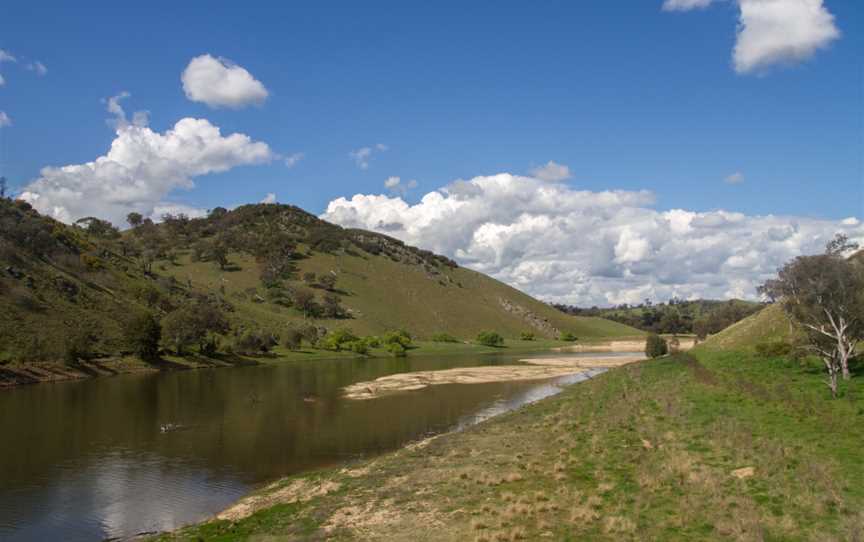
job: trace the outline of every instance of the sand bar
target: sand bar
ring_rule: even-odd
[[[456,368],[436,371],[422,371],[389,375],[371,381],[355,383],[344,388],[346,398],[359,400],[370,399],[391,393],[421,390],[433,385],[450,384],[469,384],[546,379],[580,373],[593,368],[604,367],[615,367],[643,359],[643,356],[583,357],[551,357],[529,358],[521,360],[525,365],[489,366]]]

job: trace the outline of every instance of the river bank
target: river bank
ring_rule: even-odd
[[[779,360],[767,360],[743,353],[697,352],[623,366],[566,389],[560,394],[456,433],[443,435],[377,458],[279,481],[244,499],[213,520],[160,536],[159,540],[325,539],[330,540],[612,540],[643,539],[739,540],[788,539],[852,540],[864,533],[864,467],[859,459],[864,430],[858,420],[864,405],[859,382],[844,401],[831,401],[817,372]]]
[[[195,355],[183,356],[163,355],[159,361],[149,363],[131,356],[114,356],[85,361],[72,365],[54,362],[10,363],[0,366],[0,389],[42,383],[52,383],[121,375],[183,370],[224,368],[290,361],[308,361],[342,359],[357,359],[357,355],[349,351],[336,352],[329,350],[306,348],[299,350],[290,350],[278,347],[266,356],[245,356],[221,354],[214,357]],[[552,340],[521,341],[508,339],[503,347],[490,347],[468,342],[446,343],[419,341],[408,351],[408,356],[484,354],[518,352],[547,351],[570,343]],[[392,357],[389,353],[380,348],[370,350],[371,357]]]

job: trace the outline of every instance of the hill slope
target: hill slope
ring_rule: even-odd
[[[232,331],[226,334],[227,341],[240,330],[256,330],[277,335],[291,325],[311,324],[321,329],[349,328],[357,334],[378,334],[390,329],[405,329],[420,339],[443,333],[468,340],[486,328],[514,338],[526,330],[550,339],[565,331],[584,338],[640,335],[639,330],[598,318],[569,316],[485,275],[463,268],[444,257],[406,245],[385,235],[337,227],[291,205],[247,205],[232,211],[216,209],[205,219],[170,217],[160,225],[136,220],[136,227],[121,234],[102,221],[88,220],[77,226],[67,226],[40,215],[23,203],[0,200],[0,315],[0,361],[60,359],[70,346],[84,336],[98,355],[112,355],[124,350],[122,328],[130,316],[147,311],[161,317],[183,307],[207,304],[224,311]]]
[[[757,344],[782,341],[787,342],[794,338],[795,328],[783,313],[779,305],[774,304],[766,307],[757,313],[750,316],[709,337],[702,345],[707,348],[724,349],[753,349]]]

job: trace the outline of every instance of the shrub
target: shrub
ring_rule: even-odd
[[[405,356],[407,350],[405,346],[398,342],[392,342],[390,343],[386,343],[386,350],[393,355],[399,357]]]
[[[520,339],[523,341],[534,341],[535,339],[535,334],[532,332],[522,332],[520,335]]]
[[[646,340],[645,354],[650,358],[656,358],[668,354],[668,347],[666,342],[663,338],[656,334],[649,334]]]
[[[366,344],[369,348],[379,348],[382,343],[380,338],[376,336],[368,336],[363,339]]]
[[[279,343],[274,336],[268,333],[254,330],[247,330],[235,339],[234,348],[235,351],[242,354],[252,355],[269,352],[272,347]],[[202,347],[202,354],[204,349]]]
[[[401,346],[403,352],[409,348],[413,340],[406,330],[392,330],[385,332],[382,338],[382,342],[389,347],[389,345],[397,344]]]
[[[159,352],[159,345],[161,338],[161,328],[157,319],[151,313],[146,313],[133,318],[126,323],[123,329],[124,337],[129,348],[144,361],[152,361],[158,358]]]
[[[297,351],[302,346],[303,332],[299,329],[291,327],[283,334],[283,344],[288,350]]]
[[[494,331],[481,331],[478,335],[476,340],[480,344],[485,346],[498,347],[503,346],[504,338],[498,333]]]
[[[447,343],[456,343],[460,341],[452,336],[446,333],[438,333],[431,336],[431,340],[434,342]]]
[[[755,346],[756,353],[761,357],[765,358],[786,357],[793,353],[794,348],[791,344],[781,341],[769,341],[760,343]]]
[[[359,355],[365,356],[369,354],[369,348],[365,340],[360,339],[347,344],[351,351]]]
[[[571,332],[562,332],[560,336],[560,340],[570,342],[574,342],[578,340],[577,336]]]
[[[350,329],[342,328],[329,333],[324,337],[322,345],[324,349],[336,351],[340,351],[344,348],[351,349],[350,344],[359,341],[359,339]]]

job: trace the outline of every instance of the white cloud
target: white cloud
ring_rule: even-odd
[[[5,62],[13,62],[11,63],[17,62],[17,58],[7,51],[0,49],[0,63]]]
[[[389,150],[389,146],[379,143],[372,147],[363,147],[349,152],[348,154],[351,159],[354,160],[358,168],[365,170],[369,168],[369,163],[374,153],[379,152],[383,152]]]
[[[178,208],[178,204],[163,201],[176,188],[193,188],[195,177],[229,170],[236,166],[265,163],[273,159],[275,155],[266,143],[253,141],[249,136],[237,133],[225,136],[206,119],[182,118],[169,130],[159,134],[141,122],[147,119],[139,113],[136,121],[129,122],[119,102],[125,94],[107,100],[107,107],[116,117],[113,122],[117,134],[107,153],[90,162],[59,167],[46,167],[41,170],[40,177],[25,187],[20,197],[30,203],[39,211],[64,222],[71,222],[84,216],[96,216],[107,219],[118,225],[123,224],[128,213],[134,211],[147,216],[160,216],[165,208]]]
[[[723,178],[725,183],[730,184],[738,184],[742,183],[745,179],[743,173],[739,172],[735,172]]]
[[[275,193],[267,193],[267,194],[260,202],[260,203],[265,204],[273,204],[277,203],[277,198]]]
[[[735,69],[739,73],[747,73],[759,70],[773,64],[801,61],[810,57],[819,49],[824,48],[841,35],[834,23],[834,17],[823,4],[823,0],[739,0],[740,16],[737,39],[733,55]]]
[[[700,9],[708,7],[714,0],[665,0],[662,7],[663,11],[687,11],[695,9]]]
[[[252,104],[262,104],[270,94],[262,83],[254,78],[246,69],[224,58],[218,58],[205,54],[192,59],[181,76],[184,91],[188,99],[206,104],[211,107],[220,107],[239,108]]]
[[[46,66],[42,62],[38,61],[34,61],[27,64],[25,67],[27,70],[35,72],[39,76],[45,76],[48,71]]]
[[[12,121],[8,114],[3,111],[0,111],[0,128],[12,126]]]
[[[5,80],[1,73],[0,75],[0,86],[4,86],[5,84]]]
[[[305,156],[304,152],[299,152],[288,155],[284,158],[284,162],[287,168],[292,168],[298,164]]]
[[[798,217],[752,216],[726,211],[696,212],[682,210],[658,211],[652,208],[654,197],[650,192],[616,191],[594,192],[507,173],[457,181],[423,196],[419,203],[411,205],[398,196],[360,194],[331,201],[321,218],[346,226],[380,231],[414,245],[453,257],[458,261],[543,299],[586,305],[640,301],[646,297],[666,299],[674,295],[684,298],[738,295],[754,298],[756,286],[773,274],[785,261],[800,254],[820,252],[836,232],[844,232],[857,241],[864,241],[864,224],[847,219],[841,222]]]
[[[531,176],[544,181],[553,182],[558,182],[566,180],[572,177],[569,167],[550,160],[547,164],[535,168],[530,171]]]
[[[405,182],[402,182],[401,178],[397,176],[392,176],[385,179],[384,186],[392,193],[404,196],[411,190],[417,187],[418,185],[417,181],[413,179]]]
[[[737,37],[733,52],[733,64],[737,73],[744,74],[762,71],[772,65],[799,62],[807,59],[840,37],[840,32],[834,23],[834,17],[824,5],[823,0],[736,0],[740,12],[737,31]],[[666,0],[663,5],[664,11],[686,11],[709,6],[714,0]]]

